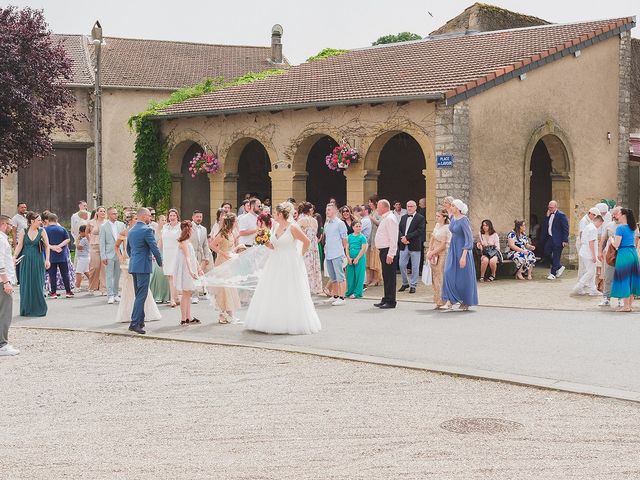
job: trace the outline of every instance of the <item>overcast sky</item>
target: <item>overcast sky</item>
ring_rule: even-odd
[[[41,0],[23,1],[13,0],[8,4],[43,9],[52,30],[57,33],[89,34],[94,21],[99,18],[105,35],[135,38],[190,41],[195,42],[244,45],[270,45],[270,32],[273,24],[280,23],[284,29],[284,53],[292,63],[299,63],[326,47],[350,49],[369,45],[380,36],[401,31],[411,31],[424,36],[460,13],[474,2],[458,0],[322,0],[314,2],[306,0],[256,0],[214,1],[180,0],[167,4],[157,0]],[[640,0],[619,0],[580,2],[566,2],[559,0],[540,0],[533,2],[510,0],[497,0],[492,4],[559,23],[630,16],[640,17]],[[640,28],[635,28],[631,35],[638,37]]]

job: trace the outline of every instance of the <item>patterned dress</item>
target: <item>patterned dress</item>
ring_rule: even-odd
[[[439,243],[439,245],[445,244],[445,249],[431,262],[433,294],[434,303],[438,306],[443,306],[446,302],[441,299],[444,273],[444,267],[446,262],[451,236],[448,224],[436,224],[433,231],[433,239]]]
[[[536,257],[534,252],[529,250],[525,252],[518,252],[510,249],[507,254],[507,258],[513,261],[519,270],[522,268],[524,273],[528,273],[530,267],[536,263]],[[519,237],[516,235],[515,231],[511,231],[506,238],[509,240],[513,240],[515,245],[519,248],[527,250],[526,245],[531,244],[530,239],[524,234]]]
[[[308,217],[303,215],[299,218],[298,222],[305,235],[310,239],[311,243],[307,251],[303,257],[309,281],[310,292],[317,295],[322,294],[322,278],[320,256],[317,238],[317,229],[313,227],[313,222],[310,222]]]

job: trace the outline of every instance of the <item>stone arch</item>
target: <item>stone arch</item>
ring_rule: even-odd
[[[568,215],[571,228],[573,232],[574,210],[573,206],[574,200],[573,185],[574,159],[567,133],[552,121],[548,121],[534,130],[526,147],[524,163],[523,207],[525,220],[531,221],[532,214],[538,216],[538,221],[542,223],[542,216],[546,210],[546,204],[553,199],[558,201],[560,209]],[[547,194],[550,198],[540,198]]]
[[[315,205],[317,210],[322,214],[325,206],[331,197],[335,197],[339,207],[347,203],[347,179],[343,172],[330,170],[326,165],[325,158],[338,144],[338,140],[330,135],[316,134],[304,140],[299,151],[300,155],[304,154],[305,187],[304,198]]]
[[[255,193],[262,197],[271,196],[271,174],[274,169],[283,168],[278,164],[276,154],[270,143],[265,144],[261,139],[250,136],[242,136],[231,143],[222,158],[224,177],[223,195],[225,200],[231,202],[237,206],[241,201],[240,196],[244,195],[244,189]],[[263,164],[263,155],[267,157]]]
[[[180,174],[183,157],[192,144],[195,143],[199,144],[204,150],[211,151],[209,143],[202,134],[195,130],[191,129],[185,129],[171,134],[168,140],[172,146],[168,161],[168,167],[172,175],[176,175]]]
[[[363,196],[365,200],[372,195],[379,193],[380,165],[381,156],[386,145],[395,137],[403,134],[408,136],[416,143],[424,157],[424,168],[421,173],[424,177],[424,195],[426,199],[427,221],[431,220],[435,216],[436,204],[435,154],[432,141],[424,131],[416,126],[403,126],[403,128],[382,132],[370,138],[368,146],[364,152],[364,159],[362,163],[363,189]],[[390,197],[388,201],[394,201]]]

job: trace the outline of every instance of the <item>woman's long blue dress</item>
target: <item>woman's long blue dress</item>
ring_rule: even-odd
[[[452,217],[449,227],[452,236],[445,266],[442,293],[442,300],[448,301],[452,304],[459,303],[469,305],[478,305],[478,299],[475,268],[472,251],[473,245],[473,235],[469,220],[465,215],[458,220]],[[461,257],[463,249],[467,249],[467,261],[464,269],[460,268],[459,261]]]

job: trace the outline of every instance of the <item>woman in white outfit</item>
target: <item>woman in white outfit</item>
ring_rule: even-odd
[[[115,245],[115,250],[120,262],[121,274],[121,278],[123,281],[121,300],[118,307],[117,316],[117,322],[124,323],[130,323],[133,306],[135,299],[135,293],[132,275],[128,272],[129,258],[126,253],[126,246],[128,230],[135,225],[137,218],[135,214],[131,211],[125,218],[127,225],[127,229],[123,230],[119,235]],[[150,291],[144,306],[145,316],[145,321],[155,321],[161,319],[161,315]]]
[[[170,209],[168,213],[168,223],[162,228],[160,250],[162,251],[163,269],[164,273],[168,278],[169,282],[171,299],[170,303],[171,307],[175,307],[179,302],[173,276],[174,265],[178,251],[178,239],[181,233],[179,212],[175,209]]]
[[[245,329],[274,334],[310,334],[320,331],[321,325],[311,297],[305,264],[303,258],[310,245],[310,241],[306,234],[295,224],[290,222],[293,212],[293,204],[286,202],[276,206],[274,218],[275,222],[270,241],[266,246],[273,250],[262,272],[246,316]]]
[[[197,288],[195,282],[203,273],[199,267],[193,246],[190,240],[192,232],[192,223],[188,219],[180,223],[181,233],[178,239],[178,251],[173,266],[173,270],[171,274],[175,283],[175,289],[182,294],[183,301],[181,303],[181,318],[180,325],[186,325],[190,323],[199,324],[201,322],[191,314],[191,303],[189,300],[193,291]]]

